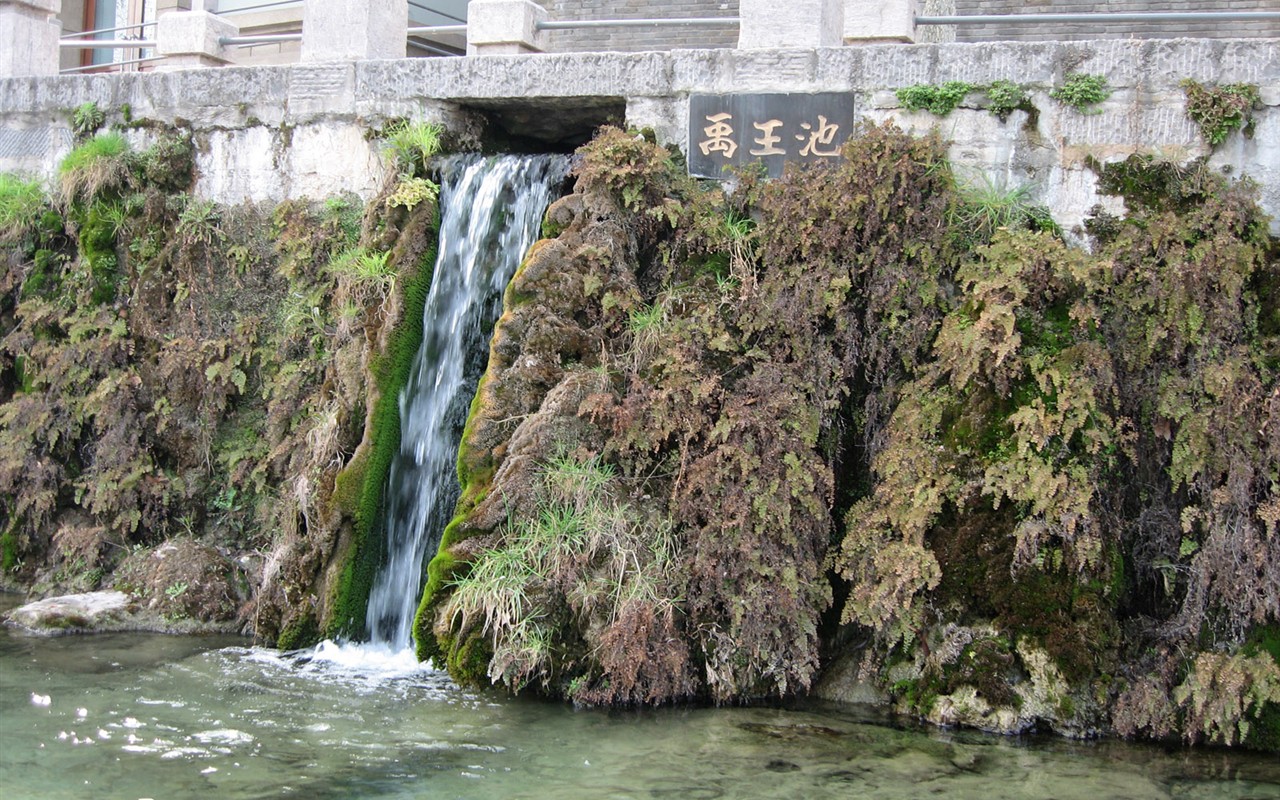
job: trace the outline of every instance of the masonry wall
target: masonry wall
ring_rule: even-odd
[[[1280,22],[1254,22],[1190,23],[1186,22],[1091,24],[1000,25],[956,26],[956,40],[970,42],[1007,41],[1027,41],[1148,38],[1280,38]],[[1088,13],[1103,12],[1118,13],[1232,11],[1280,11],[1280,3],[1275,0],[954,0],[956,15],[1043,13]]]
[[[919,134],[936,129],[951,142],[951,159],[964,177],[1010,188],[1022,186],[1069,230],[1079,225],[1100,198],[1089,160],[1116,161],[1138,152],[1180,162],[1209,156],[1210,164],[1259,183],[1263,208],[1280,220],[1280,40],[1176,39],[1038,43],[883,45],[804,50],[680,50],[668,52],[551,54],[519,57],[417,59],[0,80],[0,170],[53,178],[59,161],[71,147],[71,114],[82,102],[95,101],[118,123],[127,103],[134,122],[129,134],[144,144],[156,122],[188,129],[198,147],[198,195],[224,203],[330,196],[347,190],[370,197],[384,179],[375,132],[399,116],[442,121],[464,142],[475,140],[487,114],[507,109],[553,121],[594,105],[625,106],[627,124],[653,128],[661,139],[689,152],[690,94],[847,92],[858,119],[893,123]],[[1186,114],[1181,79],[1210,83],[1248,83],[1260,86],[1262,98],[1253,139],[1235,133],[1212,152]],[[894,89],[957,79],[983,85],[997,78],[1027,85],[1038,114],[1016,111],[1003,123],[984,109],[977,95],[944,118],[900,108]],[[1115,92],[1093,114],[1061,106],[1048,95],[1068,70],[1104,75]]]

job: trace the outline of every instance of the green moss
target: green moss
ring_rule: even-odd
[[[488,684],[487,676],[489,663],[492,657],[492,651],[487,639],[477,636],[471,636],[462,640],[460,646],[449,653],[446,664],[450,676],[459,683],[470,686],[483,686]]]
[[[457,472],[461,491],[455,515],[443,531],[440,546],[428,565],[428,576],[414,621],[414,633],[418,659],[422,661],[433,660],[439,665],[456,657],[449,650],[453,643],[438,641],[432,629],[435,609],[440,599],[440,590],[454,580],[462,565],[450,553],[451,546],[469,537],[469,532],[463,526],[465,519],[488,492],[495,468],[491,455],[486,452],[483,456],[473,453],[468,445],[473,426],[482,404],[481,399],[489,377],[487,372],[481,377],[470,405],[468,417],[459,447],[457,462]],[[484,675],[485,666],[481,665],[479,674]],[[507,297],[509,301],[511,293],[508,287]]]
[[[19,562],[18,543],[16,531],[18,520],[14,519],[8,528],[0,536],[0,567],[5,573],[13,570]]]
[[[368,599],[382,554],[384,542],[384,495],[390,467],[400,444],[399,393],[409,380],[415,356],[423,337],[422,316],[432,279],[437,247],[431,246],[410,274],[403,276],[404,305],[400,325],[390,336],[387,351],[373,360],[371,371],[379,393],[369,420],[370,449],[355,459],[337,478],[335,500],[353,521],[352,543],[333,597],[331,616],[325,633],[329,638],[362,634]],[[438,237],[438,209],[430,231]]]
[[[276,646],[282,650],[294,650],[314,645],[321,640],[320,630],[314,616],[310,613],[306,613],[286,626],[277,637]]]
[[[120,279],[119,260],[116,249],[116,229],[107,212],[107,206],[96,202],[84,212],[79,214],[79,235],[81,256],[88,268],[92,283],[91,300],[94,304],[107,304],[115,299]]]
[[[1248,734],[1242,742],[1245,747],[1266,752],[1280,752],[1280,704],[1272,702],[1264,705],[1257,717],[1253,720]],[[1276,663],[1280,665],[1280,623],[1257,627],[1251,634],[1242,650],[1243,655],[1251,657],[1263,652],[1268,653]]]

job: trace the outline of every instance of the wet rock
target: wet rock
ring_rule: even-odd
[[[117,628],[131,617],[131,599],[128,594],[118,591],[100,591],[48,598],[24,605],[10,612],[7,617],[7,623],[38,633],[70,633]]]

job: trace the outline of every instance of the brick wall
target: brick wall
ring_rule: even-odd
[[[998,25],[960,26],[956,28],[956,40],[970,42],[1192,37],[1203,38],[1280,38],[1280,22],[1256,22],[1188,23],[1184,22],[1150,23],[1031,25]],[[1222,11],[1280,11],[1280,2],[1273,0],[1073,0],[954,0],[956,14],[1079,13],[1106,12],[1124,13]]]
[[[920,30],[921,41],[944,41],[953,39],[967,42],[1193,37],[1216,38],[1280,38],[1280,22],[1224,22],[1220,23],[1129,23],[1109,25],[987,25],[950,28],[927,27]],[[1279,0],[924,0],[925,14],[1000,14],[1035,13],[1241,11],[1280,10]],[[655,28],[609,28],[550,32],[551,52],[668,50],[677,48],[736,47],[738,27],[727,25],[723,27]],[[663,18],[737,16],[740,6],[737,0],[538,0],[555,20]]]
[[[719,27],[608,28],[550,32],[550,52],[667,50],[685,48],[732,48],[737,46],[738,28],[735,24]],[[648,0],[537,0],[549,11],[551,20],[624,19],[738,16],[739,0],[665,0],[659,3]]]

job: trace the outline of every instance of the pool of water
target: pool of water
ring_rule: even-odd
[[[441,673],[419,666],[404,654],[330,645],[309,653],[287,654],[245,646],[244,640],[131,634],[37,639],[4,628],[0,633],[0,795],[6,800],[70,798],[565,798],[983,798],[1134,798],[1280,798],[1280,758],[1234,752],[1172,749],[1111,742],[1077,743],[1047,738],[1015,739],[896,726],[869,709],[814,705],[786,708],[710,708],[631,711],[575,710],[565,705],[459,689]]]

